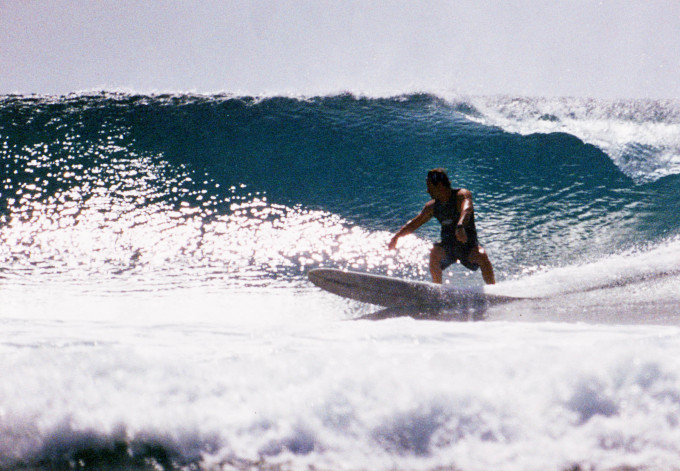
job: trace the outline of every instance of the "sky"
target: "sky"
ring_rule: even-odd
[[[474,95],[575,96],[599,98],[680,98],[680,1],[674,0],[497,0],[381,0],[224,0],[0,0],[0,94],[58,94],[97,90],[125,90],[143,93],[162,92],[230,93],[241,95],[309,95],[348,92],[360,94],[392,94],[419,91]]]

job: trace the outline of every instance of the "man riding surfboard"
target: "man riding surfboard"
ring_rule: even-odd
[[[434,244],[430,252],[429,267],[433,282],[442,283],[443,270],[457,261],[467,268],[474,271],[480,268],[485,284],[495,284],[495,278],[493,268],[486,252],[477,240],[471,191],[463,188],[452,188],[448,177],[444,169],[438,168],[429,171],[426,178],[427,192],[432,198],[418,215],[405,224],[392,238],[387,247],[391,250],[395,249],[399,238],[413,232],[434,216],[441,224],[441,241]]]

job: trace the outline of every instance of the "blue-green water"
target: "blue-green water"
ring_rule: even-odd
[[[279,211],[317,211],[368,231],[394,231],[419,211],[426,200],[423,175],[432,167],[448,168],[454,184],[472,190],[482,241],[492,254],[500,279],[514,278],[528,267],[568,265],[575,257],[591,260],[640,246],[653,246],[676,236],[680,230],[678,142],[665,142],[668,126],[678,126],[677,105],[661,102],[651,114],[649,103],[634,102],[621,104],[640,111],[617,116],[611,103],[600,103],[595,126],[632,126],[647,134],[659,129],[658,143],[626,142],[610,142],[609,147],[627,148],[621,160],[639,162],[633,172],[624,164],[617,164],[605,151],[566,132],[574,116],[538,116],[538,124],[551,123],[559,132],[520,134],[487,124],[474,99],[447,101],[427,94],[378,99],[343,96],[303,99],[277,97],[260,99],[219,96],[138,96],[101,94],[58,98],[5,97],[2,101],[0,128],[4,177],[1,196],[4,240],[16,236],[10,228],[15,221],[58,220],[60,230],[86,224],[90,209],[102,217],[97,227],[103,231],[123,230],[127,225],[113,228],[123,218],[143,218],[160,211],[189,207],[194,211],[181,217],[182,224],[197,226],[203,234],[218,218],[233,216],[235,202],[252,203],[254,198],[265,198],[268,206],[280,205]],[[7,244],[2,262],[6,271],[30,267],[30,259],[47,255],[55,269],[87,254],[71,254],[68,247],[36,246],[28,233],[17,243]],[[205,242],[191,235],[168,248],[187,265],[200,267],[209,261],[194,249]],[[131,239],[126,250],[138,268],[151,253]],[[517,127],[532,118],[523,101],[514,117]],[[341,265],[363,264],[360,255],[339,260]],[[585,116],[572,126],[577,131],[596,118]],[[292,263],[290,277],[299,278],[305,269]],[[424,229],[423,236],[436,237],[435,224]],[[397,272],[410,273],[413,267],[400,265]],[[119,258],[126,256],[110,245],[99,250],[117,250]],[[61,216],[71,204],[74,209],[66,218]],[[250,223],[263,217],[251,214]],[[62,255],[43,253],[55,249]],[[238,269],[228,275],[239,278]],[[15,251],[31,252],[23,257]]]

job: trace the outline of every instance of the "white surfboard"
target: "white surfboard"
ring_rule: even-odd
[[[379,275],[325,268],[319,268],[308,271],[308,277],[311,282],[323,289],[332,293],[348,298],[385,307],[428,306],[475,306],[479,307],[519,300],[523,298],[486,293],[483,288],[458,289],[443,285],[420,281],[414,281]]]

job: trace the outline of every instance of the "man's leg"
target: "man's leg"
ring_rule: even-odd
[[[440,284],[442,283],[442,275],[443,275],[440,263],[446,255],[445,249],[438,245],[434,245],[431,250],[430,255],[430,261],[429,266],[433,282]]]
[[[495,284],[495,278],[493,268],[489,259],[488,255],[482,246],[478,246],[473,248],[469,255],[468,260],[479,265],[482,273],[483,278],[486,284]]]

